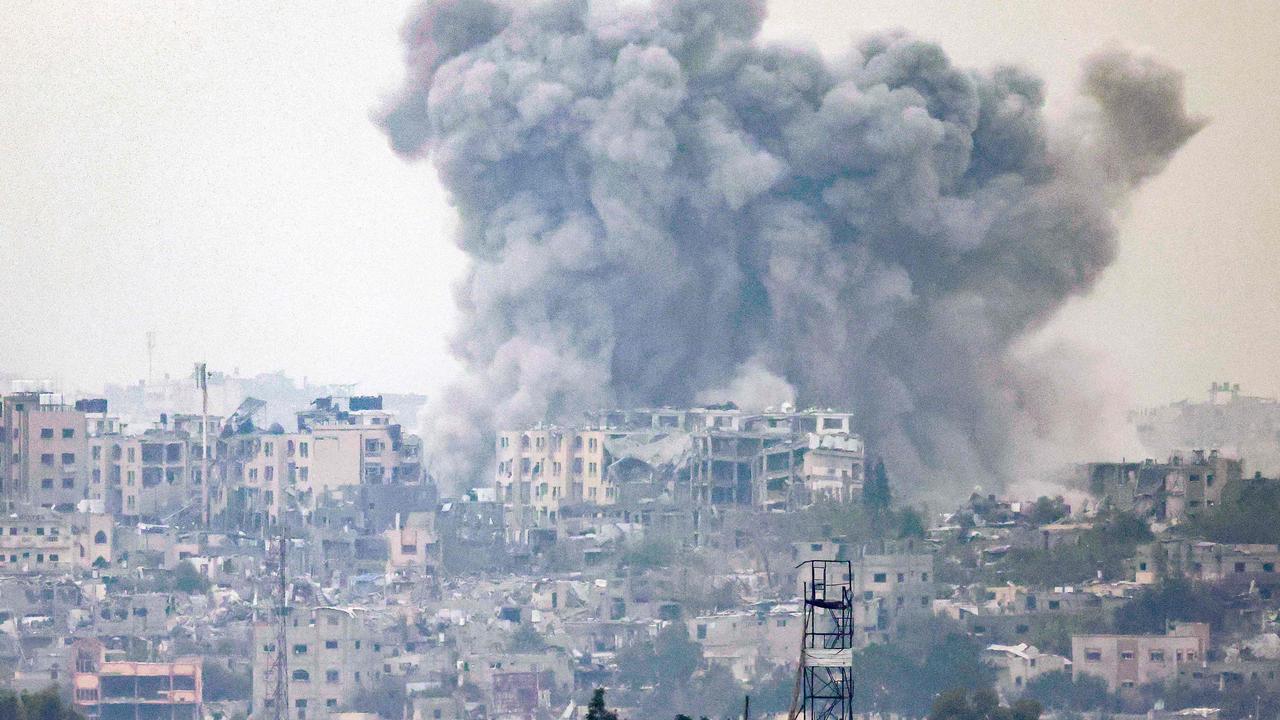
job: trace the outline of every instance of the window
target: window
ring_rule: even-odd
[[[263,452],[265,456],[269,457],[273,456],[274,450],[274,444],[271,442],[265,442],[263,445]]]
[[[901,583],[905,582],[905,575],[902,573],[898,573],[897,576],[897,583]]]
[[[1060,609],[1061,604],[1061,600],[1048,600],[1048,608],[1051,610],[1055,610]]]
[[[309,443],[305,441],[299,442],[298,451],[300,456],[304,458],[309,457]]]
[[[308,646],[305,644],[295,644],[293,647],[293,651],[295,655],[300,655],[307,654],[308,650]]]
[[[263,652],[269,653],[274,652],[276,648],[274,644],[264,644],[263,648]]]
[[[70,439],[74,438],[74,429],[70,428],[63,428],[61,434],[63,439]]]
[[[922,574],[921,572],[921,581],[923,582],[927,582],[929,581],[929,577],[927,572],[923,572]]]
[[[1237,573],[1241,573],[1245,572],[1245,562],[1235,562],[1234,565],[1234,571]]]
[[[43,439],[52,439],[54,435],[52,428],[42,428],[40,432],[40,437]]]
[[[1085,658],[1087,662],[1100,662],[1102,659],[1102,654],[1100,650],[1090,649],[1086,649]]]
[[[41,482],[41,489],[53,489],[53,479],[43,479]]]
[[[822,551],[823,547],[822,543],[813,543],[810,547],[812,552],[818,552]]]
[[[61,461],[63,465],[69,465],[75,463],[75,453],[61,453]]]
[[[325,702],[327,708],[336,708],[338,704],[338,700],[334,698],[328,698]]]
[[[74,489],[74,478],[62,478],[62,489]]]
[[[52,453],[45,453],[41,455],[41,463],[45,465],[54,465],[54,457]]]
[[[1152,650],[1149,654],[1149,658],[1151,662],[1156,663],[1165,663],[1165,656],[1163,651]]]
[[[309,682],[310,679],[308,671],[301,669],[293,670],[292,677],[293,680],[299,682]]]
[[[326,671],[326,682],[330,684],[337,684],[340,680],[340,672],[335,669],[331,669]]]
[[[707,624],[698,624],[696,630],[696,638],[699,640],[705,640],[707,636]]]
[[[94,540],[95,544],[107,544],[107,536],[104,530],[100,530],[94,535]]]
[[[1262,568],[1263,572],[1270,573],[1275,573],[1275,563],[1263,563]]]
[[[873,577],[873,583],[883,583],[887,582],[887,573],[875,573]]]
[[[338,648],[338,640],[325,640],[325,648],[330,650]]]
[[[1129,661],[1135,659],[1135,654],[1130,651],[1122,651],[1120,654],[1120,659],[1123,661]]]

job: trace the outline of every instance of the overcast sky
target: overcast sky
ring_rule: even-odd
[[[0,33],[0,242],[5,271],[0,284],[0,370],[58,379],[67,390],[141,378],[147,372],[146,331],[157,331],[156,372],[186,373],[202,357],[215,369],[249,373],[280,370],[315,381],[356,382],[366,391],[432,391],[453,372],[444,341],[453,319],[450,286],[465,262],[449,240],[455,219],[428,165],[407,165],[395,157],[368,118],[401,77],[398,29],[410,3],[228,1],[146,3],[8,0]],[[856,2],[852,0],[772,0],[767,36],[837,54],[867,32],[897,27],[940,42],[961,65],[1022,64],[1047,79],[1053,114],[1070,112],[1081,58],[1111,41],[1146,49],[1185,71],[1190,106],[1213,120],[1159,177],[1139,192],[1124,220],[1121,255],[1093,294],[1072,303],[1044,334],[1082,344],[1098,352],[1142,404],[1203,395],[1211,379],[1240,382],[1246,391],[1280,394],[1280,95],[1273,86],[1280,75],[1280,2]]]

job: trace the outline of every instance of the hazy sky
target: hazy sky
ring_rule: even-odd
[[[216,370],[285,371],[320,381],[359,382],[364,390],[433,390],[453,371],[444,340],[453,319],[450,286],[464,264],[448,238],[455,220],[429,166],[398,161],[368,118],[401,77],[398,30],[409,3],[212,1],[151,3],[9,0],[0,29],[0,242],[5,272],[0,284],[0,370],[61,379],[66,390],[143,377],[148,369],[144,332],[157,331],[156,372],[184,373],[202,357]],[[1273,86],[1280,73],[1280,2],[856,2],[852,0],[771,0],[767,36],[837,54],[866,32],[897,27],[940,42],[962,66],[1021,63],[1047,79],[1053,114],[1070,112],[1081,58],[1112,41],[1149,50],[1185,72],[1190,106],[1213,120],[1157,179],[1138,193],[1123,223],[1121,256],[1092,295],[1073,302],[1045,333],[1093,348],[1144,404],[1203,394],[1210,380],[1233,380],[1259,393],[1280,394],[1280,95]]]

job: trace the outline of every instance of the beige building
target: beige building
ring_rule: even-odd
[[[198,657],[188,657],[165,663],[151,662],[106,661],[103,645],[95,640],[82,640],[73,647],[75,666],[72,682],[74,708],[87,720],[202,720],[202,660]]]
[[[436,513],[432,512],[410,512],[403,516],[397,515],[395,527],[387,530],[384,534],[387,540],[388,551],[387,572],[407,572],[428,576],[435,576],[441,561],[441,548],[435,526]]]
[[[2,420],[0,424],[0,446],[3,450],[4,477],[0,477],[0,503],[12,507],[20,502],[47,509],[59,505],[73,505],[87,496],[87,457],[88,449],[85,414],[64,403],[62,394],[45,392],[21,392],[3,397]]]
[[[989,645],[982,654],[983,661],[995,669],[998,689],[1008,697],[1015,697],[1021,694],[1028,683],[1042,674],[1061,671],[1071,667],[1071,661],[1061,656],[1042,652],[1034,646],[1023,643],[1015,645]]]
[[[561,506],[578,504],[611,505],[617,502],[617,488],[608,475],[608,454],[605,449],[605,432],[601,430],[566,427],[539,427],[524,430],[499,432],[496,443],[495,486],[499,500],[503,502],[512,521],[522,528],[555,525]]]
[[[1073,677],[1078,678],[1083,675],[1094,675],[1103,678],[1112,692],[1128,690],[1150,683],[1164,681],[1175,676],[1181,663],[1201,663],[1206,661],[1210,642],[1210,627],[1203,623],[1180,623],[1171,627],[1165,635],[1081,635],[1072,637],[1072,657]]]
[[[381,647],[360,611],[333,607],[319,607],[309,610],[295,609],[286,627],[288,670],[289,717],[298,720],[330,717],[349,704],[360,690],[375,688],[382,675]],[[253,687],[252,718],[270,718],[274,710],[274,682],[271,672],[277,656],[277,629],[273,623],[259,622],[254,625]]]
[[[864,482],[865,448],[860,436],[832,432],[823,434],[812,433],[808,435],[808,451],[803,455],[803,481],[812,501],[820,498],[844,502],[855,500],[860,496]]]
[[[66,520],[54,513],[42,512],[26,514],[0,516],[0,574],[57,573],[71,572],[75,569],[78,545]]]

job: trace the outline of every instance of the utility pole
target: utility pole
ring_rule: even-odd
[[[148,357],[148,364],[147,383],[153,382],[153,357],[156,344],[156,331],[147,331],[145,335]]]
[[[201,514],[202,524],[207,531],[210,521],[209,493],[208,489],[210,480],[209,475],[209,457],[210,451],[208,443],[208,411],[207,366],[205,362],[195,363],[195,376],[197,385],[201,391],[202,403],[201,436]]]

